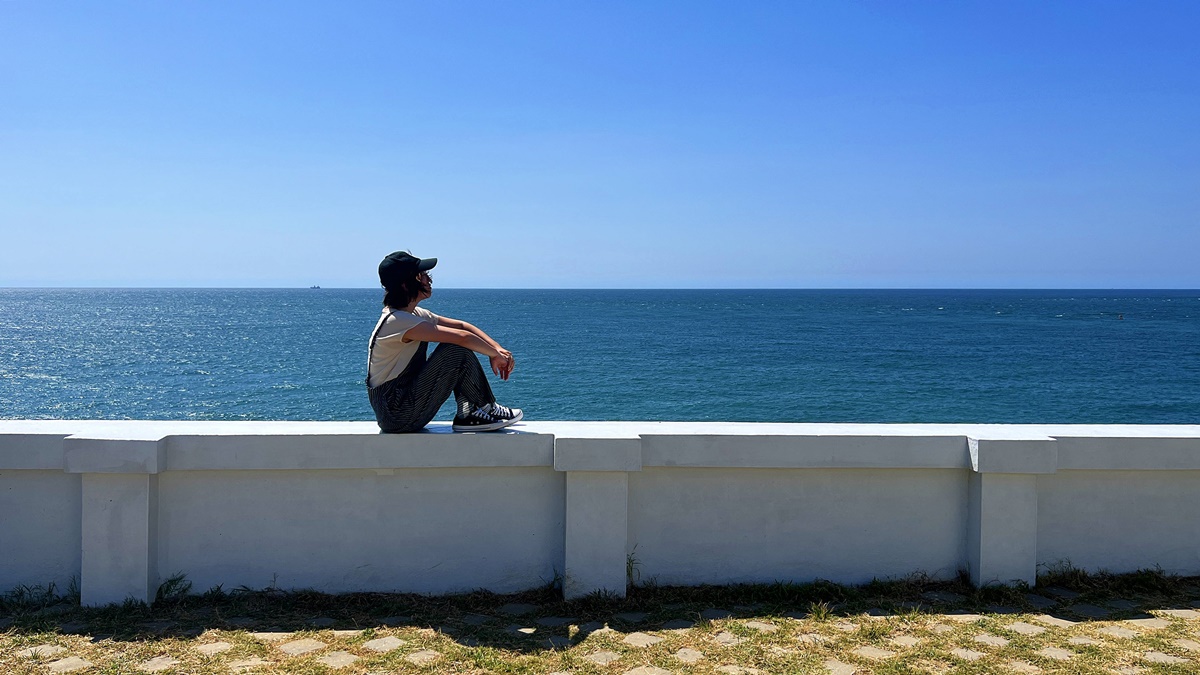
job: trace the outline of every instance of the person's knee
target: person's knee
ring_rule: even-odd
[[[469,358],[473,360],[478,360],[473,351],[465,347],[459,345],[448,343],[440,343],[438,347],[434,350],[434,355],[440,358],[455,360],[465,360]]]

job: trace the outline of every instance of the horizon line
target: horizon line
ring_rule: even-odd
[[[440,287],[435,290],[454,291],[643,291],[660,290],[699,291],[784,291],[792,290],[809,291],[978,291],[1163,291],[1200,292],[1200,287],[1100,286],[1053,287],[1047,286],[923,286],[919,287],[881,286],[805,286],[721,287],[717,288],[697,287],[648,286],[644,287]],[[333,290],[382,291],[382,287],[330,286],[97,286],[0,286],[0,290],[211,290]]]

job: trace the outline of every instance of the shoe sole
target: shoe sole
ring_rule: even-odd
[[[515,424],[523,419],[523,411],[512,418],[508,420],[499,421],[491,424],[462,426],[456,425],[451,426],[454,432],[482,432],[499,430]]]

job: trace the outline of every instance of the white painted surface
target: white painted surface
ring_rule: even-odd
[[[502,593],[532,588],[562,576],[568,597],[600,589],[622,592],[627,554],[634,552],[640,578],[666,584],[796,581],[820,578],[852,583],[919,573],[946,579],[969,567],[977,583],[1033,579],[1037,566],[1068,562],[1083,569],[1122,572],[1159,565],[1169,572],[1200,575],[1200,426],[1002,425],[897,425],[628,422],[532,422],[495,434],[452,434],[445,423],[414,435],[381,435],[371,422],[0,421],[0,589],[53,582],[61,589],[78,576],[87,604],[151,599],[160,579],[183,571],[198,592],[215,585],[437,593],[485,588]]]
[[[919,571],[946,580],[965,567],[967,476],[966,470],[900,470],[854,469],[777,470],[765,469],[648,468],[630,475],[629,519],[631,547],[635,545],[643,579],[655,578],[662,585],[713,583],[832,580],[841,583],[866,583],[873,578],[902,577]]]
[[[565,556],[563,590],[565,597],[571,599],[599,591],[625,597],[627,584],[628,498],[628,473],[615,471],[571,471],[566,473],[566,526],[564,536],[564,552]]]
[[[80,572],[81,532],[81,477],[62,472],[60,450],[57,470],[15,470],[0,466],[0,594],[19,586],[44,586],[53,583],[60,593],[65,591],[73,578],[78,580]]]

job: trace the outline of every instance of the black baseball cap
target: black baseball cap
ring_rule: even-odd
[[[401,282],[415,277],[418,272],[427,271],[436,266],[438,258],[430,258],[424,259],[418,258],[405,251],[398,251],[387,255],[381,262],[378,269],[381,284],[386,287],[395,285]]]

